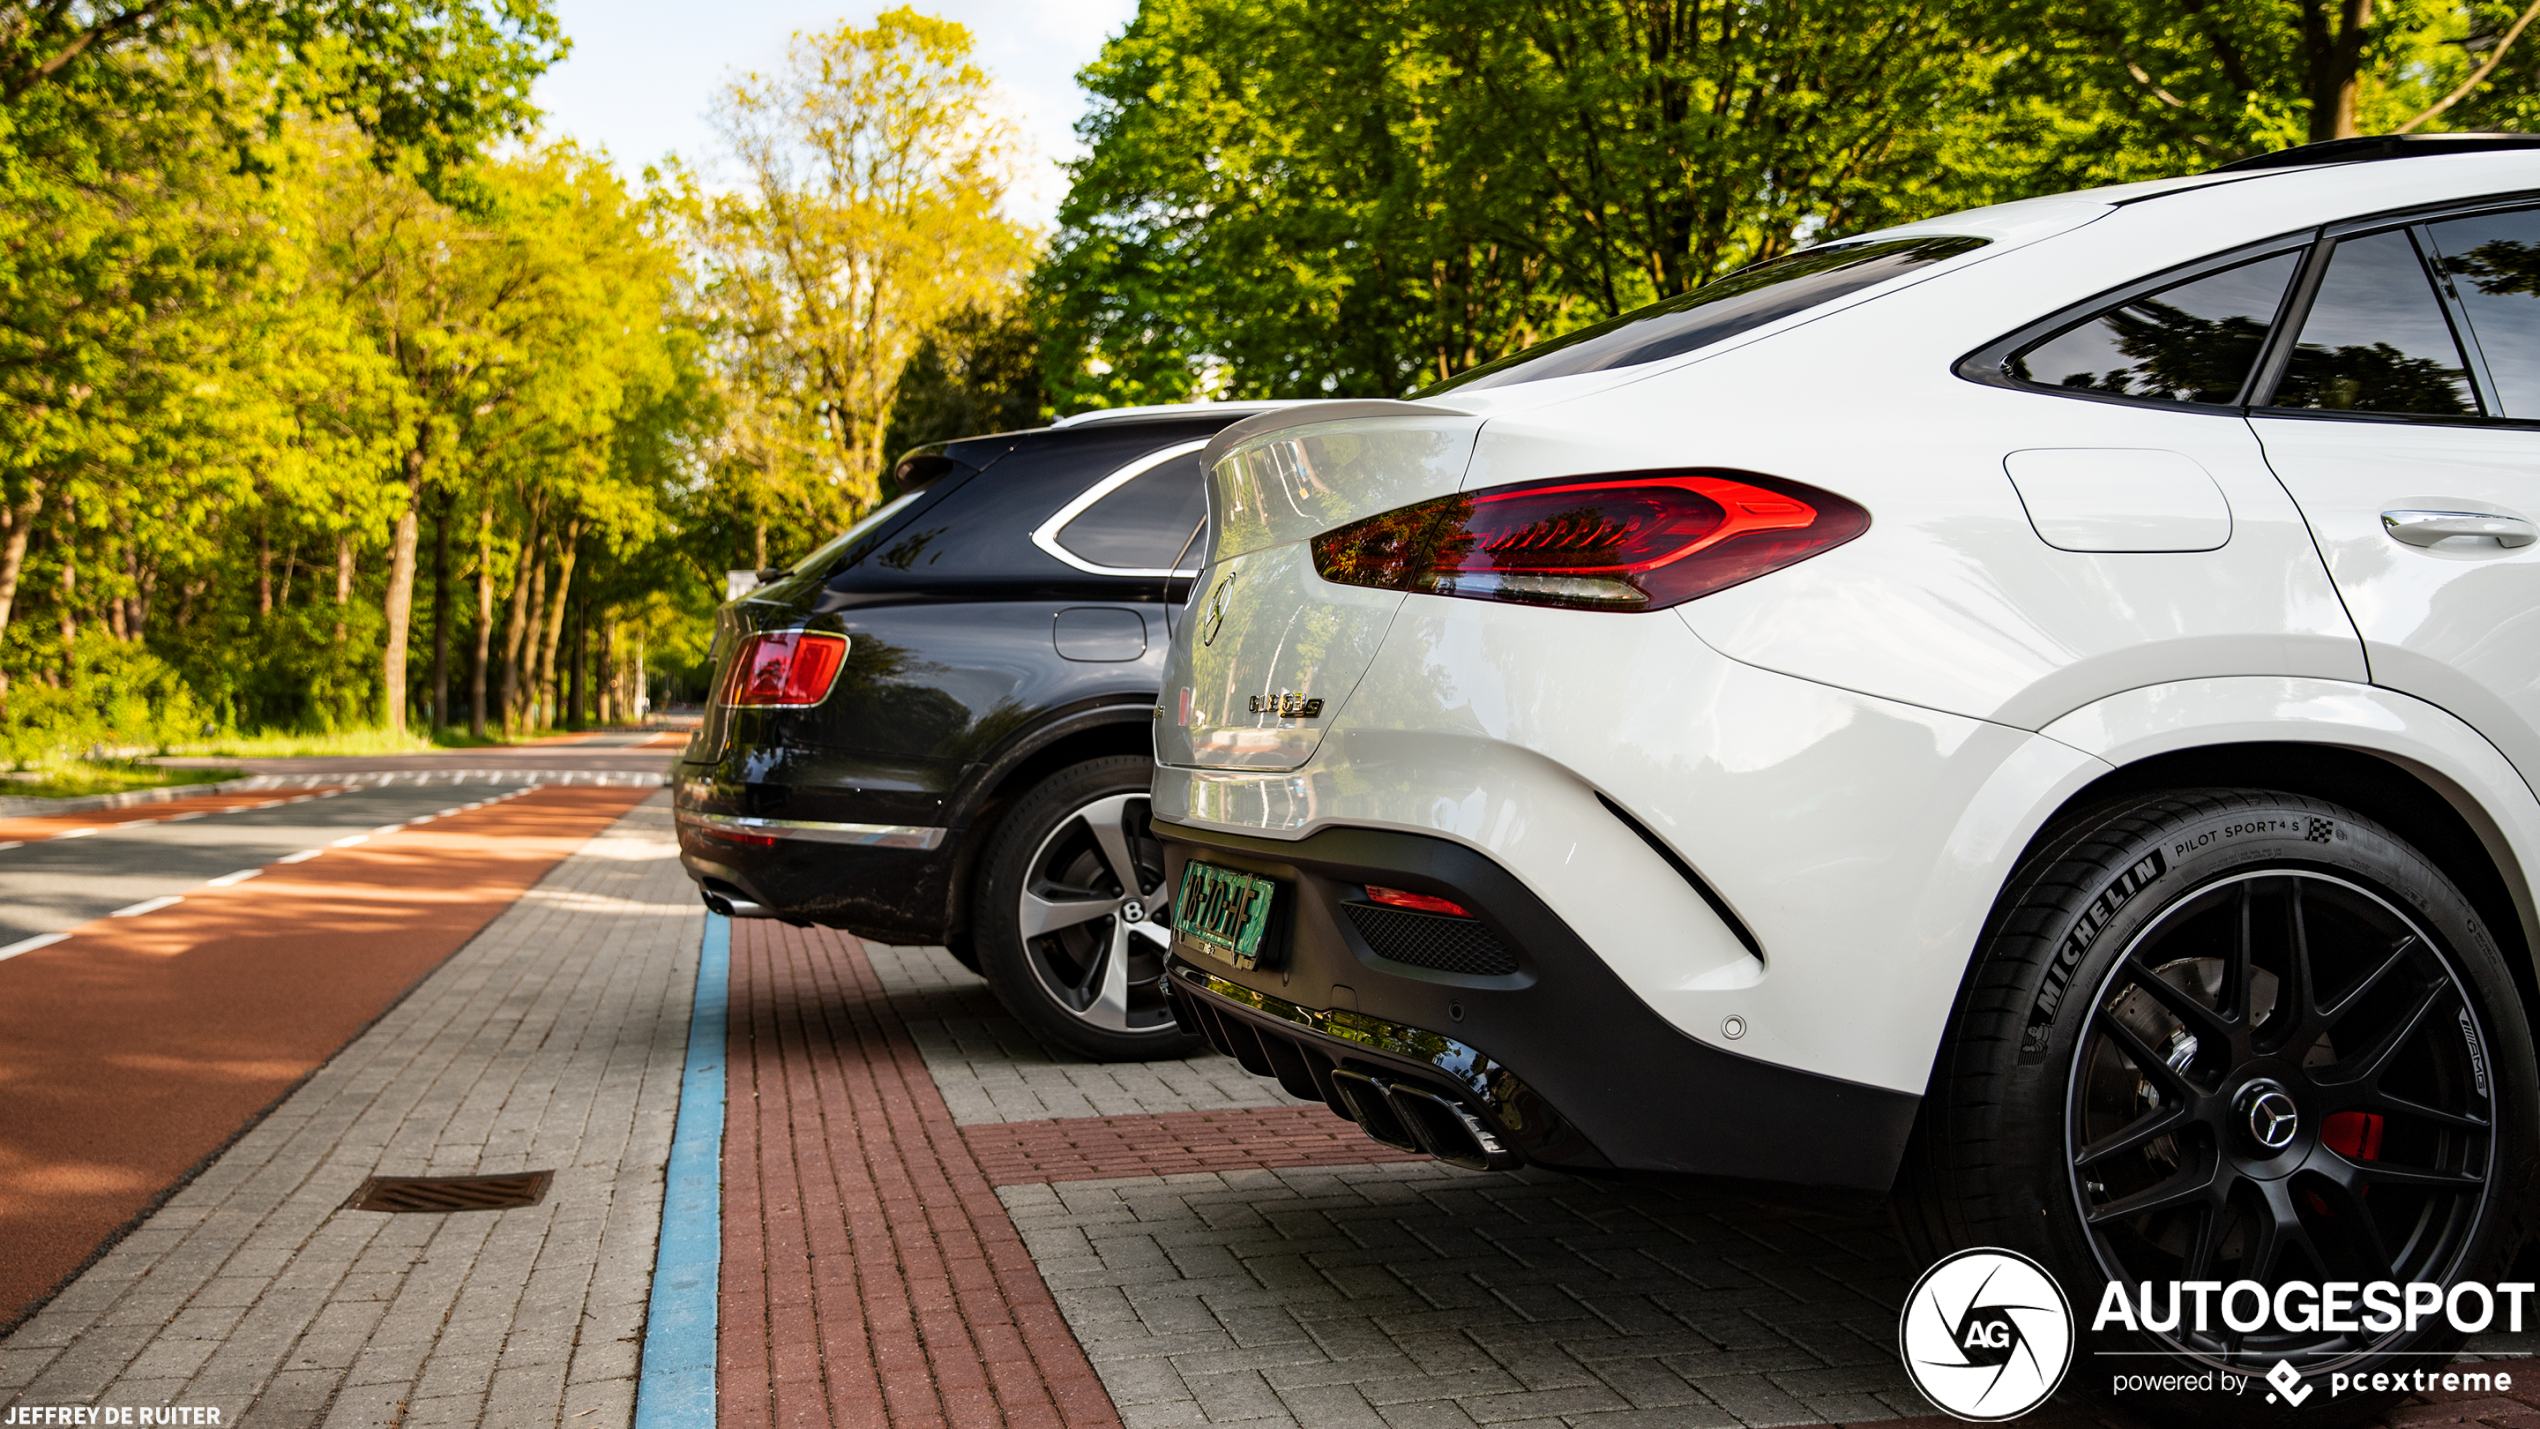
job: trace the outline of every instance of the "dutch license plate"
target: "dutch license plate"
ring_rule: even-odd
[[[1228,961],[1238,970],[1256,967],[1269,925],[1277,888],[1275,881],[1194,861],[1186,864],[1184,876],[1174,901],[1175,928],[1178,938]]]

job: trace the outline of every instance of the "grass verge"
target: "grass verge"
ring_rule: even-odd
[[[50,766],[0,776],[0,797],[70,798],[151,788],[212,783],[238,776],[237,769],[170,769],[137,761],[82,761],[72,765]]]

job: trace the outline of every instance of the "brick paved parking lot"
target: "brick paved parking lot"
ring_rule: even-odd
[[[255,1426],[539,1425],[554,1429],[846,1426],[1565,1426],[1570,1429],[1886,1422],[1939,1428],[1894,1359],[1895,1311],[1911,1273],[1884,1220],[1678,1186],[1457,1170],[1395,1153],[1213,1054],[1104,1067],[1044,1051],[941,949],[871,947],[839,933],[755,921],[730,925],[730,1016],[720,1045],[687,1045],[704,919],[675,860],[658,798],[591,839],[0,1346],[0,1412],[14,1405],[192,1405]],[[655,1405],[640,1375],[649,1327],[670,1323],[652,1275],[683,1068],[726,1079],[720,1220],[701,1221],[721,1260],[711,1404]],[[365,1175],[557,1171],[544,1204],[499,1212],[391,1216],[344,1206]],[[2404,1407],[2390,1423],[2540,1426],[2529,1403],[2460,1397]],[[2144,1426],[2068,1403],[2023,1424]],[[2532,1337],[2478,1348],[2527,1357]]]
[[[1600,1426],[1814,1424],[1930,1413],[1905,1382],[1893,1350],[1896,1305],[1910,1276],[1883,1228],[1867,1222],[1788,1213],[1734,1200],[1538,1173],[1477,1174],[1427,1163],[1218,1173],[1009,1188],[1001,1195],[1129,1426],[1223,1423],[1377,1426],[1563,1422]]]

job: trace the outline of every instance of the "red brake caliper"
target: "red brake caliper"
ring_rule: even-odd
[[[2379,1159],[2385,1121],[2381,1114],[2349,1111],[2329,1115],[2322,1127],[2322,1141],[2328,1148],[2352,1161],[2375,1161]]]
[[[2386,1118],[2376,1113],[2348,1111],[2331,1114],[2322,1125],[2321,1139],[2325,1146],[2352,1161],[2375,1161],[2379,1160]],[[2327,1214],[2327,1206],[2315,1195],[2311,1198],[2315,1209]],[[2359,1189],[2358,1195],[2368,1196],[2370,1187]]]

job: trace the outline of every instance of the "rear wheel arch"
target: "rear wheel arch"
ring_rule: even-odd
[[[2540,1028],[2540,970],[2534,966],[2534,950],[2540,948],[2540,908],[2536,908],[2527,870],[2504,834],[2470,790],[2430,766],[2392,753],[2327,744],[2284,741],[2216,744],[2158,753],[2120,766],[2071,794],[2040,827],[2015,861],[2001,892],[2007,893],[2033,861],[2096,810],[2123,799],[2174,790],[2221,787],[2270,789],[2338,803],[2380,824],[2425,854],[2461,888],[2506,957],[2528,1020]]]
[[[1016,737],[988,761],[973,781],[956,818],[957,850],[946,893],[945,925],[947,940],[966,940],[980,861],[1006,810],[1058,770],[1101,757],[1129,754],[1152,758],[1153,696],[1139,703],[1108,702],[1066,713]]]

